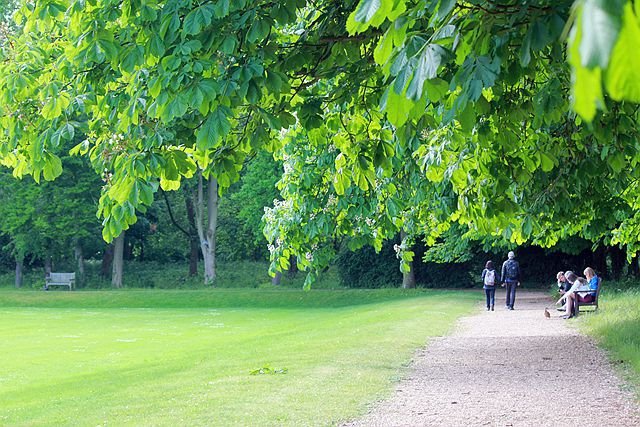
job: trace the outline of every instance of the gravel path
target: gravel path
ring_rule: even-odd
[[[640,410],[632,394],[615,374],[604,353],[571,325],[574,321],[559,318],[560,312],[551,309],[551,319],[546,319],[543,314],[545,305],[551,307],[553,303],[546,294],[537,292],[519,292],[514,312],[504,309],[504,292],[497,291],[495,312],[483,311],[470,317],[462,318],[453,334],[433,340],[416,355],[406,379],[400,382],[391,398],[375,405],[371,412],[361,419],[345,424],[347,426],[640,426]],[[595,368],[574,367],[576,361],[591,362]],[[566,409],[571,401],[584,403],[570,410]]]

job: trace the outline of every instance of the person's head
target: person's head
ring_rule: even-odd
[[[565,282],[566,281],[564,273],[565,272],[559,271],[556,276],[558,281],[563,282]]]
[[[486,262],[485,268],[489,270],[494,269],[493,262],[490,260]]]
[[[574,284],[578,277],[576,274],[571,271],[567,271],[566,273],[565,271],[565,278],[569,283]]]
[[[509,251],[508,254],[508,259],[514,259],[515,257],[515,253],[513,251]]]
[[[584,271],[583,273],[588,280],[594,277],[595,276],[595,272],[591,267],[587,267]]]

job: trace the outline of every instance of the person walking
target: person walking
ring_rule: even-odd
[[[501,286],[506,287],[506,308],[510,310],[514,310],[515,299],[516,295],[516,288],[520,286],[521,274],[519,263],[515,259],[515,253],[511,250],[508,254],[508,259],[502,264],[501,277],[503,282]]]
[[[494,311],[495,295],[496,283],[500,283],[500,278],[499,278],[491,260],[487,261],[484,269],[483,269],[481,277],[483,282],[483,288],[485,292],[486,298],[486,303],[487,311]]]

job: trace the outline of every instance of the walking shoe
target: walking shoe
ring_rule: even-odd
[[[494,307],[492,305],[491,307],[491,311],[494,311]]]
[[[509,310],[514,310],[514,307],[509,307]]]

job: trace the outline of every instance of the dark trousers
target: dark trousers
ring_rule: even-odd
[[[506,284],[506,306],[510,308],[513,308],[514,306],[516,295],[517,282],[513,282],[507,281]]]
[[[486,306],[488,309],[494,307],[495,299],[495,286],[490,288],[485,288],[486,300]]]

